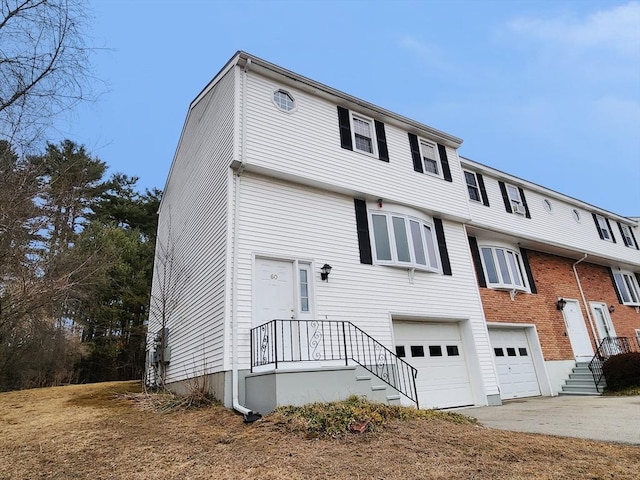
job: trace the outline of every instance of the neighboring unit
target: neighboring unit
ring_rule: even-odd
[[[640,324],[637,273],[640,269],[637,221],[604,211],[458,156],[459,139],[346,94],[239,51],[191,104],[162,199],[149,331],[148,381],[180,391],[205,387],[226,404],[245,414],[269,412],[279,405],[338,400],[355,393],[379,401],[433,408],[496,404],[509,397],[557,394],[577,358],[592,358],[601,338],[634,335]],[[592,331],[579,333],[584,306]],[[609,307],[618,300],[622,301],[612,319]],[[566,301],[563,311],[555,310],[559,297]]]

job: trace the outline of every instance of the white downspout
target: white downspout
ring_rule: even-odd
[[[244,416],[245,422],[252,422],[260,418],[259,414],[253,412],[249,409],[239,403],[238,366],[238,301],[237,297],[238,287],[238,272],[239,257],[238,253],[239,243],[239,210],[241,183],[241,175],[243,168],[243,161],[245,157],[246,133],[246,123],[245,119],[246,101],[246,92],[247,72],[251,64],[251,59],[248,58],[242,73],[242,97],[241,114],[242,130],[240,158],[240,165],[234,176],[234,197],[233,244],[232,267],[233,276],[232,285],[232,400],[233,408]]]
[[[573,270],[582,299],[593,335],[597,347],[598,338],[599,338],[594,327],[594,325],[589,306],[586,299],[579,277],[576,266],[587,258],[588,254],[585,253],[583,257],[572,265]]]

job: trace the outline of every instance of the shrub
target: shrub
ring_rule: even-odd
[[[323,436],[334,437],[340,437],[350,432],[357,433],[380,430],[389,422],[395,420],[407,420],[436,418],[457,423],[476,424],[477,420],[458,413],[429,410],[418,410],[414,408],[388,405],[370,402],[363,398],[353,395],[343,401],[326,403],[317,403],[300,406],[285,406],[277,408],[269,417],[271,421],[292,431],[305,433],[311,437]]]
[[[613,391],[633,387],[640,387],[640,352],[632,352],[611,356],[603,365],[603,371],[606,381],[608,389]]]

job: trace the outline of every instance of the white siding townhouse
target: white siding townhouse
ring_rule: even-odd
[[[469,197],[469,168],[480,166],[457,156],[462,140],[348,95],[243,52],[238,52],[191,103],[159,210],[158,251],[150,322],[148,380],[180,391],[203,384],[226,405],[250,416],[254,412],[267,413],[279,405],[341,399],[351,394],[364,395],[374,400],[436,408],[501,404],[501,389],[468,232],[492,232],[493,219],[479,214]],[[556,394],[540,351],[534,367],[541,372],[542,394]],[[495,232],[518,237],[521,224],[503,224]],[[624,259],[626,268],[640,269],[637,252]],[[537,227],[532,224],[521,236],[532,239]],[[623,224],[637,230],[637,221],[624,219]]]

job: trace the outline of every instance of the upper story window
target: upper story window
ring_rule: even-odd
[[[420,139],[420,148],[425,172],[435,175],[440,176],[439,160],[436,145],[430,142]]]
[[[483,203],[485,206],[489,206],[489,202],[486,190],[484,183],[483,176],[479,173],[468,171],[464,171],[465,182],[466,182],[468,194],[470,200]]]
[[[394,265],[433,271],[439,271],[439,267],[437,248],[437,241],[433,225],[421,220],[400,214],[376,211],[371,213],[371,218],[375,263],[390,265]]]
[[[464,172],[465,179],[467,186],[468,193],[471,200],[479,202],[481,201],[481,197],[479,188],[476,176],[474,173],[467,171]]]
[[[287,112],[291,112],[295,107],[295,102],[291,94],[283,90],[278,90],[273,93],[273,101],[278,108],[283,111]]]
[[[451,171],[445,146],[419,137],[409,131],[408,135],[410,148],[413,161],[414,171],[422,173],[426,173],[443,178],[448,182],[452,182]]]
[[[640,291],[637,280],[632,272],[620,271],[613,273],[615,283],[621,302],[626,305],[631,305],[640,306]]]
[[[487,285],[494,288],[501,288],[521,290],[526,290],[527,288],[524,278],[522,261],[519,253],[513,250],[503,247],[485,246],[481,246],[480,249]]]
[[[384,161],[389,161],[388,149],[386,139],[385,125],[381,122],[350,111],[343,107],[337,106],[341,145],[343,149],[361,152],[367,155],[374,156]]]
[[[514,213],[520,214],[524,215],[526,212],[523,201],[518,188],[512,185],[508,184],[506,185],[509,198],[511,202],[511,206]]]
[[[593,218],[599,235],[602,240],[604,240],[615,243],[616,241],[610,226],[608,219],[600,215],[594,213]]]
[[[636,249],[639,249],[634,235],[629,225],[618,223],[621,235],[623,239],[625,246]]]
[[[513,213],[523,215],[527,218],[531,218],[524,192],[522,188],[499,181],[499,185],[505,206],[505,210],[509,213]]]
[[[353,128],[354,145],[356,150],[369,154],[374,155],[374,137],[372,124],[372,120],[351,114],[351,117]]]

